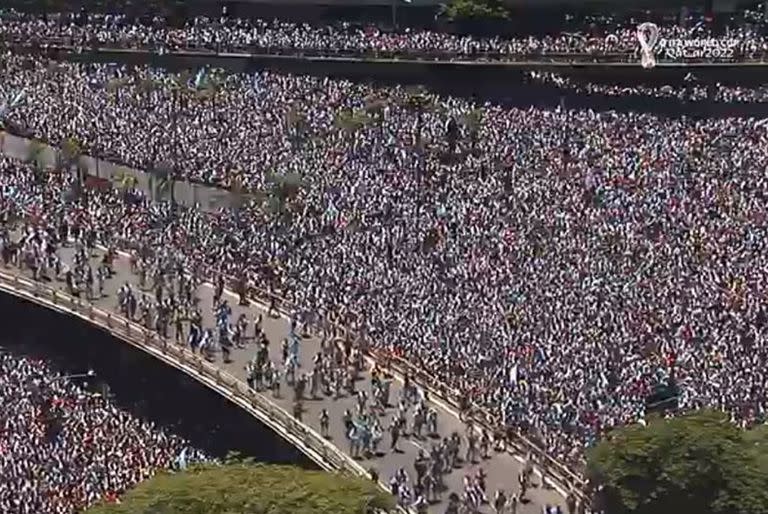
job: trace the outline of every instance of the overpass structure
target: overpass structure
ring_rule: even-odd
[[[413,465],[419,450],[428,450],[431,444],[430,438],[409,437],[400,443],[400,452],[381,452],[370,458],[352,458],[344,427],[343,415],[346,410],[354,411],[356,398],[348,396],[336,399],[326,396],[304,402],[304,411],[301,421],[290,414],[293,404],[292,393],[276,397],[255,391],[246,384],[245,366],[255,352],[255,348],[234,350],[231,363],[211,362],[170,339],[166,339],[117,313],[116,292],[126,282],[139,291],[139,278],[132,273],[128,255],[121,253],[114,263],[115,276],[106,282],[103,297],[90,300],[71,297],[60,280],[44,283],[33,280],[30,273],[14,267],[0,268],[0,290],[66,314],[77,316],[197,379],[256,417],[326,470],[369,476],[372,468],[378,472],[382,488],[400,467],[414,476]],[[463,476],[476,473],[482,468],[487,476],[487,489],[490,496],[501,488],[509,494],[518,492],[517,476],[522,469],[525,455],[532,460],[537,478],[527,494],[528,502],[519,504],[517,512],[521,514],[541,514],[543,505],[565,505],[566,488],[575,491],[578,498],[581,481],[542,454],[531,454],[531,446],[520,440],[478,462],[464,464],[443,479],[448,489],[443,495],[443,502],[430,506],[430,514],[442,514],[446,507],[447,492],[463,493]],[[231,300],[234,320],[242,313],[253,319],[260,314],[263,319],[262,328],[270,341],[270,359],[281,363],[281,345],[274,343],[288,335],[289,321],[284,311],[279,317],[269,317],[263,304],[253,301],[246,308]],[[430,402],[438,411],[439,436],[445,437],[455,432],[463,433],[466,429],[448,398],[439,398],[440,391],[424,383],[429,378],[421,376],[422,386],[431,391]],[[311,370],[313,356],[320,351],[320,339],[311,335],[300,342],[301,369]],[[204,318],[204,326],[213,326],[213,288],[206,283],[197,292]],[[390,398],[398,398],[402,390],[403,363],[389,363],[390,368],[400,380],[393,381]],[[330,415],[330,432],[327,438],[320,436],[320,411],[326,408]],[[74,253],[73,248],[65,247],[58,250],[65,267],[71,263]],[[362,371],[359,389],[370,391],[370,368]],[[382,420],[387,427],[395,409],[389,408]],[[102,253],[102,248],[92,256],[95,265]],[[486,506],[479,512],[490,513],[492,507]],[[225,293],[237,299],[232,292]]]
[[[641,68],[640,58],[628,53],[581,54],[573,53],[522,54],[518,55],[480,52],[470,56],[460,56],[435,51],[403,54],[382,51],[369,53],[347,51],[295,50],[273,47],[240,48],[223,50],[192,46],[176,49],[105,47],[84,47],[62,39],[36,40],[0,40],[0,46],[26,51],[42,51],[57,55],[86,55],[104,58],[126,56],[143,57],[147,59],[187,58],[228,59],[263,63],[292,61],[309,63],[438,66],[460,68],[470,72],[479,68],[514,69],[548,69],[581,68],[607,69],[620,68]],[[654,68],[698,69],[746,67],[759,68],[768,67],[768,54],[763,54],[730,60],[714,60],[686,59],[672,60],[659,58]]]

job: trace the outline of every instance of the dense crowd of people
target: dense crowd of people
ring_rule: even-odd
[[[211,317],[206,316],[198,295],[201,278],[196,269],[185,267],[191,262],[172,245],[147,246],[163,238],[151,237],[121,241],[133,248],[130,258],[133,277],[117,288],[117,306],[123,316],[181,345],[186,342],[191,351],[214,363],[220,354],[225,363],[232,362],[231,353],[255,344],[255,352],[246,365],[246,381],[251,388],[280,398],[283,384],[293,393],[293,415],[300,421],[304,421],[304,401],[328,396],[336,400],[347,397],[353,400],[342,416],[350,456],[369,459],[385,454],[385,435],[389,433],[388,452],[401,453],[402,437],[411,437],[424,443],[413,462],[416,475],[412,477],[401,466],[390,476],[389,488],[399,504],[418,514],[425,514],[447,494],[446,514],[477,511],[492,500],[482,463],[491,457],[492,447],[502,451],[506,438],[494,438],[491,432],[467,424],[465,434],[440,432],[437,410],[427,402],[427,392],[407,377],[399,396],[391,395],[392,374],[376,365],[371,371],[370,389],[357,381],[365,363],[361,349],[334,337],[336,330],[321,331],[320,351],[313,356],[311,369],[301,368],[301,339],[311,321],[298,312],[292,313],[288,336],[282,340],[280,351],[270,353],[270,340],[262,328],[262,315],[253,318],[253,329],[245,311],[236,317],[231,305],[223,298],[224,282],[221,274],[215,281]],[[59,212],[57,216],[39,216],[38,201],[28,192],[43,183],[57,198],[65,198],[75,183],[71,174],[61,173],[44,178],[30,165],[0,157],[0,168],[13,177],[1,185],[3,193],[14,200],[2,204],[3,222],[0,226],[0,248],[4,264],[30,270],[36,280],[64,281],[69,295],[91,300],[105,298],[104,282],[113,274],[114,246],[95,259],[91,253],[97,243],[120,244],[120,237],[105,237],[95,224],[80,224],[85,219]],[[129,187],[121,192],[89,195],[87,203],[96,202],[99,209],[117,210],[119,218],[131,212],[124,209],[125,203],[150,209],[153,220],[169,216],[168,205],[151,207],[144,192]],[[496,513],[517,512],[518,501],[525,499],[533,470],[529,457],[519,474],[519,495],[498,488],[492,501]],[[179,467],[206,457],[185,447],[173,463]],[[468,463],[471,467],[458,489],[452,490],[446,478]],[[329,438],[330,412],[325,408],[319,412],[320,434]],[[562,506],[546,503],[542,505],[546,514],[562,514]],[[576,513],[574,494],[566,498],[567,513]],[[31,513],[35,509],[21,498],[19,511]],[[65,246],[74,248],[71,258],[65,258],[60,252]],[[116,501],[119,495],[109,491],[105,498]]]
[[[201,453],[188,447],[185,441],[119,409],[109,399],[87,392],[68,376],[59,374],[43,362],[2,352],[0,356],[0,402],[3,406],[0,422],[0,512],[11,514],[74,514],[100,501],[116,501],[123,492],[158,471],[176,465],[180,456],[190,461],[204,457]],[[8,163],[4,161],[2,168],[7,169]]]
[[[382,88],[328,79],[266,73],[222,77],[218,95],[189,96],[178,111],[177,130],[170,130],[172,76],[156,70],[61,65],[52,76],[43,64],[8,58],[6,92],[23,90],[26,96],[6,117],[54,144],[73,136],[87,149],[143,168],[173,156],[179,177],[222,185],[241,180],[255,200],[239,209],[223,209],[213,215],[181,207],[173,217],[164,208],[122,201],[116,193],[89,197],[88,204],[68,203],[59,183],[35,184],[33,169],[7,162],[1,178],[5,210],[31,213],[52,223],[64,218],[92,228],[102,241],[175,249],[187,267],[207,276],[245,276],[253,285],[276,290],[303,311],[308,319],[336,321],[354,329],[373,347],[405,358],[496,415],[500,421],[535,437],[554,457],[568,461],[614,426],[644,420],[647,398],[659,387],[676,384],[683,410],[707,405],[728,411],[735,422],[748,426],[765,418],[766,245],[766,125],[748,117],[705,120],[661,118],[644,114],[568,110],[510,109],[396,87]],[[122,81],[119,88],[104,87],[116,76]],[[291,176],[293,187],[274,187]]]
[[[593,23],[578,30],[557,32],[544,36],[522,35],[515,37],[488,36],[482,37],[419,29],[386,30],[373,26],[364,26],[342,23],[321,26],[277,20],[254,20],[226,17],[217,18],[199,17],[188,20],[182,28],[174,28],[159,17],[142,22],[118,14],[49,14],[44,17],[9,11],[0,18],[0,38],[24,44],[58,41],[77,47],[97,45],[105,47],[142,48],[160,52],[186,49],[228,52],[241,51],[256,53],[309,53],[331,55],[394,55],[420,58],[510,60],[543,59],[610,58],[622,61],[638,58],[637,20],[605,18],[598,27]],[[714,39],[734,50],[721,57],[739,60],[762,58],[768,50],[765,27],[763,21],[739,22],[725,28],[715,28],[705,23],[696,23],[692,19],[687,25],[664,24],[660,26],[659,39]]]
[[[760,85],[756,87],[731,86],[718,83],[714,84],[707,84],[691,81],[682,86],[665,85],[661,86],[652,86],[640,84],[626,85],[607,84],[592,82],[580,82],[562,74],[547,72],[527,72],[528,77],[534,82],[553,85],[561,89],[587,95],[601,95],[617,97],[626,97],[630,96],[654,98],[668,98],[691,102],[698,102],[703,101],[729,103],[763,103],[768,102],[768,85]]]

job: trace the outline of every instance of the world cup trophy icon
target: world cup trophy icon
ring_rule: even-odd
[[[640,45],[640,50],[641,64],[644,68],[649,69],[656,66],[656,58],[653,50],[659,40],[659,28],[655,23],[645,22],[637,27],[637,38]]]

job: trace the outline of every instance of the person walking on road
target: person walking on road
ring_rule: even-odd
[[[329,438],[329,414],[327,409],[323,408],[319,416],[320,428],[321,435],[325,438]]]

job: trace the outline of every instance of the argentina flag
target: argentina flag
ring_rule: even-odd
[[[258,95],[261,91],[259,74],[255,72],[252,78],[252,88],[251,86],[252,92],[256,95]]]
[[[5,101],[1,107],[0,105],[0,121],[14,108],[20,105],[26,96],[25,91],[21,90],[14,95],[10,101]]]
[[[205,68],[200,68],[197,73],[194,79],[193,84],[195,89],[197,89],[201,88],[204,83],[204,81],[206,77],[206,72]]]
[[[188,447],[184,447],[179,454],[176,459],[176,465],[178,469],[183,470],[187,469],[188,463],[188,457],[187,459],[188,451]]]

